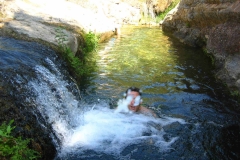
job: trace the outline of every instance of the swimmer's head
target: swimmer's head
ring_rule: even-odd
[[[142,92],[139,88],[135,87],[129,87],[124,94],[125,99],[126,97],[130,92],[135,91],[133,92],[138,92],[138,93],[141,97],[142,93]]]
[[[124,95],[126,100],[129,102],[128,107],[130,111],[137,112],[139,109],[141,102],[142,102],[141,97],[142,94],[140,89],[135,87],[131,87],[127,89]]]

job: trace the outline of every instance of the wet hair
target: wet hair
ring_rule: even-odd
[[[142,93],[140,89],[136,87],[130,87],[126,90],[125,94],[127,95],[129,90],[131,91],[138,92],[141,97]]]

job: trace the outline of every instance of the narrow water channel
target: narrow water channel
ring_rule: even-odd
[[[121,30],[121,35],[101,44],[97,53],[97,67],[95,72],[85,79],[78,88],[64,67],[63,63],[53,51],[38,44],[0,37],[0,87],[7,87],[18,102],[25,106],[35,106],[39,110],[46,122],[52,125],[53,131],[60,141],[57,145],[58,154],[54,160],[77,160],[81,159],[92,160],[118,160],[137,159],[142,160],[151,159],[187,159],[205,160],[218,159],[239,159],[239,137],[240,129],[239,125],[240,115],[231,109],[239,106],[228,95],[223,85],[214,79],[212,61],[199,49],[186,46],[165,34],[157,27],[126,27]],[[155,111],[159,118],[150,117],[138,114],[127,114],[115,113],[114,109],[117,105],[118,100],[123,98],[123,94],[129,86],[135,86],[141,88],[143,92],[143,104]]]

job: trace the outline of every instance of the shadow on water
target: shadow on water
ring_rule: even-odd
[[[52,51],[40,46],[5,38],[0,38],[1,74],[1,88],[7,83],[13,95],[21,95],[15,97],[24,105],[30,104],[36,106],[48,123],[52,125],[55,134],[61,142],[58,150],[59,154],[55,158],[56,160],[67,159],[71,160],[78,159],[110,159],[202,159],[239,159],[239,153],[237,149],[239,145],[239,113],[226,109],[231,105],[237,105],[225,93],[224,87],[214,79],[211,61],[199,49],[187,47],[165,34],[158,28],[136,27],[123,28],[121,37],[115,37],[100,46],[97,60],[98,70],[88,77],[86,82],[82,82],[80,87],[81,99],[76,84],[72,82],[61,60]],[[143,103],[155,111],[160,118],[155,118],[137,114],[125,114],[115,113],[112,108],[116,107],[117,101],[123,97],[123,92],[130,86],[137,86],[143,90]]]

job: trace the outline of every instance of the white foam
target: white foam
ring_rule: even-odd
[[[132,113],[128,108],[128,104],[130,104],[131,100],[132,102],[133,97],[129,96],[125,99],[124,97],[124,99],[120,99],[117,104],[117,108],[115,109],[115,113]]]
[[[150,143],[162,150],[167,148],[173,143],[174,143],[177,138],[178,137],[174,137],[168,141],[164,140],[163,136],[165,133],[162,128],[164,126],[177,121],[180,123],[185,123],[184,120],[175,118],[167,117],[163,119],[151,117],[140,114],[117,113],[113,110],[105,107],[97,106],[95,110],[90,110],[84,114],[84,124],[76,128],[71,135],[64,141],[62,153],[67,152],[72,152],[77,149],[78,153],[84,152],[84,151],[89,149],[98,152],[103,152],[109,154],[119,155],[124,148],[132,144],[145,143]]]
[[[97,104],[81,104],[82,102],[77,101],[75,97],[68,88],[68,83],[66,82],[61,74],[53,74],[49,70],[42,66],[36,66],[36,71],[38,74],[40,81],[30,81],[28,84],[29,88],[36,94],[35,102],[43,116],[52,126],[56,134],[62,143],[60,154],[59,155],[76,151],[80,154],[89,149],[98,152],[103,152],[107,154],[119,155],[128,146],[141,143],[154,145],[161,150],[168,149],[171,144],[174,143],[177,137],[173,137],[167,140],[163,139],[163,135],[166,134],[162,128],[164,126],[176,122],[184,124],[184,120],[176,118],[168,117],[155,118],[141,114],[134,114],[128,111],[127,105],[131,99],[131,98],[124,99],[119,101],[119,110],[110,109],[109,105],[105,103],[102,103],[96,100]],[[84,112],[84,108],[88,108],[88,110]],[[125,114],[120,112],[126,110]]]

